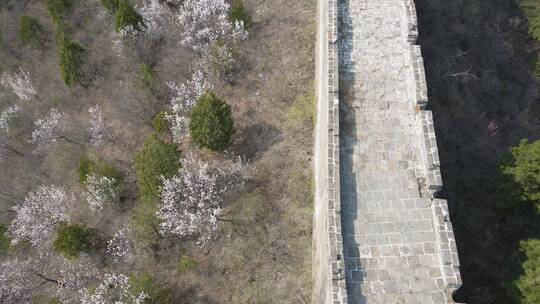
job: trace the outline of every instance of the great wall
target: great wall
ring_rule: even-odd
[[[414,0],[318,0],[317,80],[318,112],[316,132],[315,157],[316,202],[315,202],[313,251],[314,279],[313,302],[337,304],[407,303],[424,304],[454,303],[452,293],[460,287],[459,260],[446,200],[436,198],[442,186],[436,139],[431,112],[427,110],[427,87],[420,47],[416,43],[418,35]]]

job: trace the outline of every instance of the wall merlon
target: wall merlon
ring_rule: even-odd
[[[407,26],[405,28],[407,41],[412,44],[416,43],[418,36],[417,16],[416,11],[414,0],[405,0],[405,12],[406,22]]]
[[[424,161],[427,178],[426,184],[428,188],[436,193],[441,190],[443,185],[440,170],[440,163],[435,131],[434,128],[432,112],[427,110],[420,110],[419,115],[421,124],[420,128],[423,141],[422,153],[424,156]]]
[[[460,264],[454,237],[452,225],[449,217],[447,201],[442,199],[434,199],[432,203],[432,210],[437,224],[435,228],[438,232],[438,239],[441,262],[444,266],[443,268],[444,272],[443,280],[450,294],[461,286],[461,278],[459,269]],[[448,303],[453,303],[450,298]]]
[[[415,85],[415,100],[420,108],[424,109],[428,101],[427,90],[427,82],[426,84],[424,65],[422,56],[420,46],[416,45],[410,45],[410,52],[411,60],[413,67],[413,77]]]

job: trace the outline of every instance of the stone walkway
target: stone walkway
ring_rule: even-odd
[[[401,303],[446,303],[441,263],[431,198],[422,190],[426,177],[422,168],[421,149],[422,145],[421,122],[415,110],[416,101],[408,96],[414,96],[414,72],[410,58],[410,45],[407,41],[406,30],[404,0],[344,0],[340,5],[340,32],[341,126],[340,130],[341,149],[340,153],[342,220],[347,289],[350,303],[382,304]]]

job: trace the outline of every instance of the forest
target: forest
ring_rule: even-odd
[[[239,0],[1,0],[0,13],[0,303],[309,303],[311,298],[312,140],[314,117],[314,72],[315,0],[283,1]]]

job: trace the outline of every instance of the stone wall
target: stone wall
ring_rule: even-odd
[[[313,238],[313,303],[330,303],[334,304],[347,303],[347,295],[345,287],[345,280],[341,226],[341,216],[339,160],[339,104],[337,26],[338,17],[337,0],[318,0],[318,10],[317,65],[316,77],[317,85],[318,114],[317,118],[315,152],[315,204]]]
[[[339,66],[338,27],[338,0],[318,0],[318,30],[316,56],[317,119],[314,166],[315,172],[315,206],[313,223],[313,303],[322,304],[348,304],[345,270],[341,212],[340,158],[339,115],[339,69],[353,74],[353,58],[342,56],[341,64],[346,66]],[[403,12],[398,15],[403,25],[400,32],[405,42],[405,65],[412,67],[403,81],[405,87],[408,113],[413,116],[413,133],[419,136],[419,164],[417,169],[418,183],[422,191],[422,198],[428,204],[426,212],[432,212],[434,229],[436,236],[435,249],[442,274],[437,284],[444,286],[444,295],[433,302],[438,303],[453,303],[452,294],[461,284],[459,269],[459,260],[446,200],[435,198],[443,186],[440,170],[440,164],[432,113],[425,109],[428,102],[426,81],[421,49],[416,43],[418,35],[416,9],[413,0],[394,0],[402,2]]]
[[[413,73],[410,77],[414,85],[412,90],[417,112],[418,122],[423,146],[421,150],[425,182],[425,194],[430,199],[434,220],[435,229],[437,233],[438,254],[443,271],[442,280],[447,292],[445,302],[454,303],[452,299],[452,293],[462,285],[459,268],[460,264],[454,235],[446,200],[435,198],[443,186],[440,168],[440,163],[432,112],[424,109],[428,103],[427,92],[427,86],[423,60],[420,46],[416,45],[418,34],[416,10],[414,0],[405,0],[405,16],[407,27],[406,39],[411,45],[410,58],[413,68]]]

